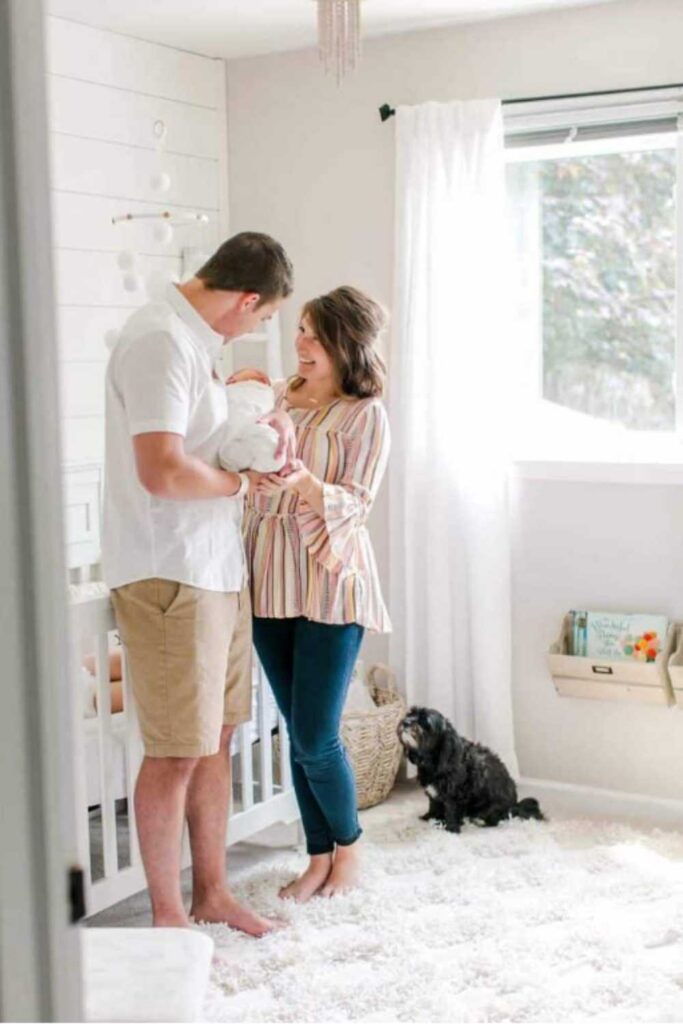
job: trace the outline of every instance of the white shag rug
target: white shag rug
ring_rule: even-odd
[[[560,820],[544,823],[513,821],[491,830],[468,826],[459,837],[417,819],[427,801],[419,792],[396,804],[365,814],[365,879],[362,889],[329,901],[316,898],[303,907],[277,900],[277,889],[306,863],[302,854],[283,852],[274,866],[256,868],[242,876],[235,890],[262,912],[287,917],[289,928],[262,940],[249,939],[221,926],[204,926],[217,944],[205,1011],[205,1020],[225,1022],[539,1022],[620,1021],[683,1022],[683,834],[584,820]]]

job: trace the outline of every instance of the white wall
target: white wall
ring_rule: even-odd
[[[226,207],[225,63],[51,17],[47,19],[48,88],[51,146],[56,287],[61,379],[64,461],[70,464],[103,462],[105,330],[120,326],[132,308],[144,301],[144,295],[125,292],[116,259],[119,250],[135,249],[144,275],[160,269],[178,276],[182,246],[196,246],[211,252],[223,232]],[[155,241],[150,221],[111,225],[111,217],[129,212],[191,209],[208,213],[211,220],[207,227],[179,226],[170,245]],[[162,166],[171,176],[170,190],[162,195],[151,187],[151,177]],[[153,125],[160,118],[167,125],[166,154],[161,159],[157,151]]]
[[[268,230],[285,244],[295,263],[298,289],[283,318],[285,338],[292,338],[297,309],[303,299],[344,282],[356,284],[390,304],[392,296],[394,143],[393,122],[381,125],[376,108],[385,101],[395,105],[442,99],[494,96],[510,98],[683,82],[683,4],[678,0],[629,0],[612,4],[366,41],[360,70],[339,89],[325,77],[313,51],[234,61],[228,64],[231,228]],[[591,486],[521,482],[516,506],[513,576],[515,611],[514,699],[521,769],[527,775],[665,796],[683,794],[683,716],[676,711],[557,699],[544,664],[544,649],[554,637],[560,615],[572,605],[615,605],[683,614],[683,498],[678,488]],[[388,579],[386,486],[374,514],[373,531],[381,574]],[[386,645],[374,639],[365,656],[386,656]]]
[[[683,795],[683,710],[644,705],[557,698],[545,667],[545,650],[557,637],[562,617],[570,607],[661,612],[683,623],[683,484],[663,485],[542,481],[526,479],[514,487],[513,614],[514,657],[513,662],[515,723],[522,770],[528,776],[680,799]]]

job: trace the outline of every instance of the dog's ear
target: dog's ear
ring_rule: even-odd
[[[443,731],[445,720],[441,714],[436,709],[426,709],[426,723],[431,732],[435,734],[439,734]]]
[[[454,771],[460,764],[462,756],[462,740],[452,726],[446,720],[439,749],[439,772]]]

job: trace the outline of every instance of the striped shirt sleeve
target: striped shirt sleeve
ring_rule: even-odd
[[[380,401],[373,401],[362,412],[355,423],[344,462],[343,473],[338,481],[323,483],[324,516],[320,516],[314,509],[302,509],[299,515],[299,525],[301,536],[309,551],[329,572],[345,575],[357,572],[359,568],[358,528],[365,524],[386,469],[390,446],[390,436],[386,412]]]

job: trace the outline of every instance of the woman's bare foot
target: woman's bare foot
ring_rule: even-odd
[[[330,873],[332,866],[332,854],[311,855],[308,867],[301,876],[282,888],[279,892],[280,899],[293,899],[300,904],[306,902],[322,888]]]
[[[207,897],[193,905],[190,912],[192,918],[198,923],[224,923],[230,927],[243,932],[253,937],[261,937],[269,933],[285,927],[284,922],[263,917],[235,900],[228,891]]]
[[[187,915],[183,912],[161,912],[153,914],[153,927],[178,928],[187,928],[191,927],[191,923]]]
[[[320,896],[328,898],[340,893],[356,887],[359,881],[360,873],[360,857],[359,842],[358,841],[348,846],[337,846],[334,857],[332,869],[324,885],[320,891]]]

